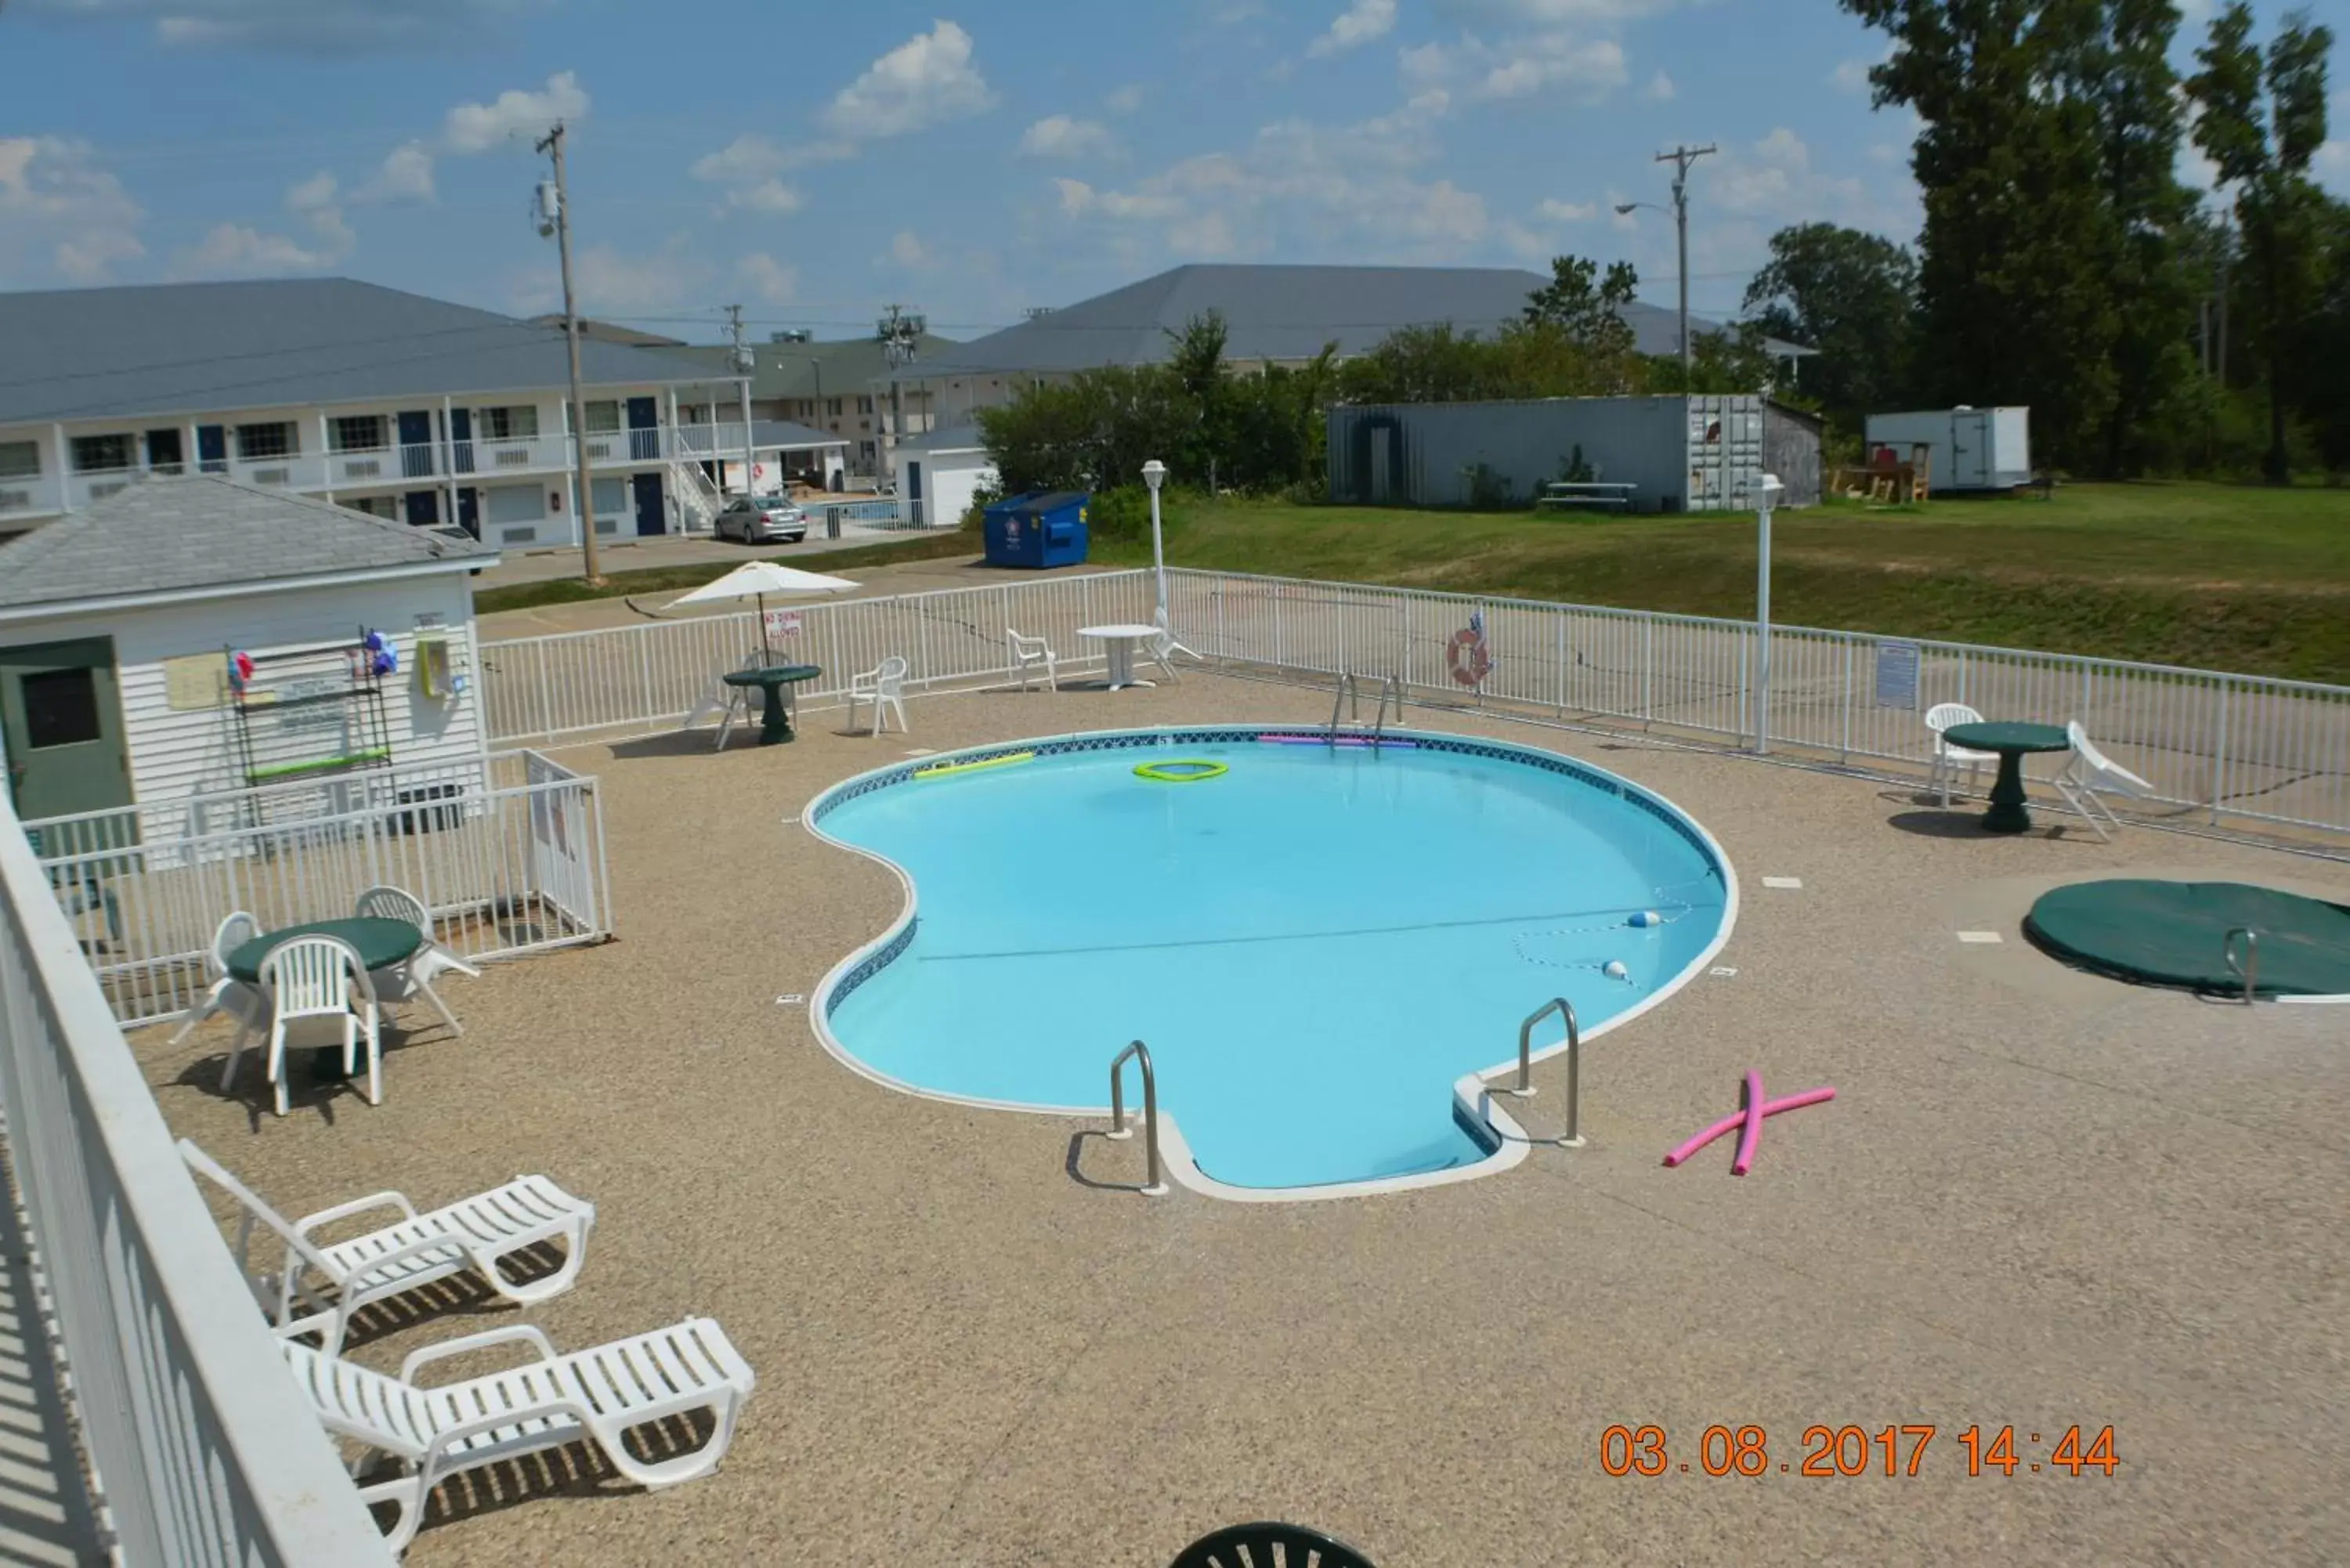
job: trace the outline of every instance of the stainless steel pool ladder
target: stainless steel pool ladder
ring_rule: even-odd
[[[1152,1059],[1148,1046],[1138,1038],[1117,1055],[1109,1068],[1113,1128],[1107,1136],[1113,1139],[1129,1138],[1132,1130],[1126,1124],[1121,1086],[1122,1067],[1130,1057],[1139,1061],[1143,1092],[1142,1119],[1144,1124],[1148,1178],[1143,1193],[1161,1196],[1169,1190],[1162,1174],[1159,1137],[1159,1120]]]
[[[1510,1092],[1519,1097],[1529,1097],[1537,1093],[1531,1080],[1531,1036],[1533,1029],[1554,1012],[1560,1013],[1565,1024],[1567,1047],[1566,1125],[1564,1136],[1548,1141],[1565,1147],[1583,1147],[1584,1141],[1579,1135],[1579,1023],[1573,1007],[1564,997],[1555,997],[1524,1020],[1520,1030],[1517,1083]]]
[[[1328,732],[1334,739],[1339,731],[1342,711],[1347,714],[1346,722],[1359,729],[1359,682],[1352,672],[1342,672],[1339,676]],[[1382,732],[1391,696],[1397,720],[1400,725],[1403,720],[1403,700],[1399,680],[1394,674],[1382,678],[1377,711],[1371,732],[1374,738]]]
[[[2258,967],[2256,932],[2250,928],[2235,928],[2229,930],[2223,939],[2223,961],[2230,971],[2240,977],[2243,983],[2243,1000],[2248,1006],[2256,1001],[2256,984]],[[2236,955],[2236,940],[2239,936],[2243,939],[2243,957],[2241,963]]]

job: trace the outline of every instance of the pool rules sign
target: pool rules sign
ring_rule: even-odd
[[[1920,649],[1916,642],[1881,641],[1877,646],[1875,679],[1876,701],[1878,705],[1915,711],[1918,702]]]

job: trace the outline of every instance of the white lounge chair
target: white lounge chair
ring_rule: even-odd
[[[356,950],[339,940],[319,934],[292,939],[270,950],[261,961],[257,978],[271,1011],[265,1074],[275,1087],[275,1113],[285,1116],[288,1108],[286,1054],[290,1033],[314,1024],[338,1032],[346,1073],[356,1075],[362,1043],[367,1054],[369,1103],[381,1104],[380,1013],[376,993]]]
[[[500,1297],[521,1305],[543,1302],[569,1289],[578,1274],[597,1210],[543,1175],[520,1176],[500,1187],[421,1214],[401,1192],[385,1190],[289,1221],[187,1139],[177,1146],[189,1168],[224,1192],[244,1210],[234,1249],[237,1262],[276,1329],[282,1334],[320,1333],[326,1355],[338,1355],[352,1315],[372,1303],[458,1274],[476,1272]],[[499,1260],[559,1240],[567,1251],[559,1269],[544,1277],[516,1283],[499,1268]],[[341,1241],[318,1243],[314,1231],[377,1209],[397,1210],[396,1223]],[[251,1255],[256,1224],[286,1243],[283,1269],[275,1274],[258,1271]]]
[[[380,1003],[401,1004],[422,997],[438,1013],[452,1034],[462,1036],[463,1027],[431,983],[437,975],[450,971],[481,979],[481,970],[445,949],[433,938],[433,920],[421,898],[391,885],[379,885],[364,890],[357,898],[355,912],[359,917],[398,919],[415,926],[424,934],[424,941],[406,961],[369,972]]]
[[[255,916],[238,909],[222,919],[204,960],[209,986],[204,995],[190,1007],[169,1044],[178,1046],[205,1018],[223,1012],[238,1020],[239,1031],[232,1046],[222,1085],[225,1088],[248,1036],[263,1027],[268,1000],[258,989],[228,974],[228,956],[260,931]]]
[[[1013,669],[1022,691],[1028,691],[1029,670],[1041,667],[1045,673],[1051,689],[1057,691],[1057,671],[1055,656],[1045,639],[1027,637],[1007,627],[1006,635],[1013,659]]]
[[[434,1487],[454,1474],[585,1438],[595,1442],[619,1474],[650,1490],[668,1488],[711,1473],[728,1449],[742,1405],[754,1388],[754,1375],[713,1320],[691,1318],[669,1328],[564,1355],[534,1325],[514,1324],[421,1348],[408,1356],[396,1378],[286,1340],[281,1345],[289,1366],[328,1430],[368,1448],[352,1469],[363,1502],[397,1505],[386,1542],[399,1553],[414,1539]],[[707,1439],[692,1451],[649,1462],[631,1454],[622,1436],[631,1428],[707,1409],[714,1423]],[[505,1344],[528,1345],[538,1358],[506,1371],[432,1387],[417,1384],[417,1371],[434,1360]],[[368,1471],[379,1453],[400,1462],[403,1473],[379,1480]]]
[[[2097,797],[2097,792],[2104,789],[2137,798],[2152,794],[2151,783],[2112,762],[2091,740],[2076,719],[2067,723],[2067,733],[2074,751],[2066,765],[2052,782],[2058,794],[2085,818],[2102,841],[2111,842],[2110,827],[2118,828],[2122,823],[2112,808]]]
[[[735,723],[751,723],[751,688],[729,684],[722,677],[713,677],[704,697],[678,726],[681,732],[691,730],[707,717],[718,715],[722,720],[713,743],[713,750],[723,750]],[[764,649],[751,649],[737,667],[737,671],[764,668],[772,661]]]
[[[1982,722],[1982,715],[1970,706],[1957,702],[1939,703],[1928,711],[1923,721],[1934,736],[1933,765],[1929,774],[1929,789],[1939,786],[1941,805],[1947,808],[1951,805],[1951,782],[1959,766],[1968,769],[1968,791],[1975,790],[1979,768],[1987,763],[1996,765],[2000,760],[1997,754],[1974,751],[1950,744],[1943,739],[1944,732],[1954,725]]]
[[[885,732],[885,707],[896,713],[900,732],[909,730],[903,702],[903,682],[910,670],[909,661],[901,656],[887,656],[876,669],[854,675],[849,687],[849,715],[852,727],[858,700],[869,700],[872,705],[872,734],[877,737]]]

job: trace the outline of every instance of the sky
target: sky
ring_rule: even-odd
[[[1776,229],[1822,220],[1913,239],[1918,221],[1906,110],[1871,110],[1866,75],[1884,42],[1828,0],[893,0],[846,5],[708,0],[688,8],[590,0],[0,0],[0,289],[278,275],[344,275],[507,313],[560,308],[557,256],[528,220],[533,185],[548,172],[532,143],[560,118],[567,132],[580,310],[696,341],[719,340],[728,304],[740,305],[755,337],[798,327],[824,338],[863,335],[886,304],[926,314],[933,331],[966,338],[1190,261],[1528,265],[1565,252],[1635,264],[1645,299],[1671,304],[1678,265],[1669,215],[1617,203],[1669,202],[1667,147],[1716,145],[1690,173],[1690,304],[1700,315],[1732,316]],[[2350,60],[2338,44],[2323,182],[2350,196]],[[2188,0],[2182,63],[2211,0]]]

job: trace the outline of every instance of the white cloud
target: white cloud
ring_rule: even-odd
[[[1472,18],[1485,17],[1539,26],[1619,23],[1673,9],[1679,0],[1445,0],[1440,9]]]
[[[1332,21],[1328,28],[1313,41],[1307,50],[1308,56],[1320,57],[1344,51],[1381,37],[1392,30],[1397,19],[1397,0],[1353,0],[1347,9]]]
[[[1870,90],[1869,73],[1877,61],[1869,59],[1846,59],[1838,63],[1829,74],[1828,82],[1840,91],[1855,94],[1866,94]]]
[[[352,200],[365,202],[411,200],[430,202],[437,200],[433,153],[423,142],[411,140],[386,156],[375,176],[352,192]]]
[[[798,279],[796,270],[779,262],[771,254],[761,251],[745,256],[736,265],[737,276],[766,304],[790,303],[796,295]]]
[[[1677,87],[1662,69],[1655,73],[1645,90],[1645,95],[1653,101],[1669,101],[1677,97]]]
[[[1509,100],[1539,93],[1586,102],[1597,100],[1626,83],[1627,74],[1623,47],[1614,39],[1553,31],[1493,43],[1470,35],[1452,44],[1433,43],[1399,51],[1399,65],[1407,83],[1422,90],[1437,88],[1464,91],[1471,100]]]
[[[0,138],[0,283],[17,287],[59,280],[81,285],[105,281],[111,265],[145,254],[137,232],[144,214],[87,141],[52,136]]]
[[[821,116],[824,126],[837,135],[858,140],[904,135],[983,111],[993,104],[994,98],[972,60],[973,47],[971,36],[952,21],[938,20],[930,33],[920,33],[875,60],[864,73],[838,92]]]
[[[1189,157],[1124,189],[1103,189],[1067,177],[1054,182],[1063,218],[1102,237],[1123,264],[1164,263],[1167,258],[1313,254],[1363,260],[1440,261],[1474,254],[1492,227],[1482,196],[1426,171],[1438,154],[1434,130],[1450,105],[1447,94],[1432,91],[1419,95],[1393,113],[1349,125],[1326,125],[1293,119],[1266,125],[1242,149]]]
[[[689,169],[694,179],[728,187],[725,208],[769,215],[783,215],[797,211],[803,202],[800,192],[779,178],[782,171],[854,155],[852,144],[830,140],[786,147],[757,134],[744,134],[718,151],[701,157]]]
[[[737,188],[728,192],[727,204],[735,209],[768,215],[785,215],[797,211],[802,204],[802,197],[796,190],[778,180],[771,179]]]
[[[1063,115],[1055,115],[1040,119],[1029,126],[1018,143],[1022,156],[1068,161],[1116,156],[1120,151],[1117,139],[1105,124],[1075,119]]]
[[[1596,203],[1574,203],[1546,197],[1535,208],[1536,215],[1544,221],[1555,223],[1575,223],[1586,221],[1597,215]]]
[[[229,222],[215,224],[196,245],[180,252],[172,269],[179,276],[267,275],[323,271],[338,265],[356,248],[357,237],[344,218],[338,180],[323,171],[289,187],[283,196],[284,210],[308,233],[306,238]]]
[[[287,211],[304,221],[323,246],[319,253],[328,265],[341,259],[356,247],[356,236],[344,219],[337,179],[330,173],[323,171],[288,189],[284,200]]]
[[[1141,83],[1128,83],[1109,93],[1104,99],[1105,106],[1114,113],[1126,114],[1136,112],[1144,101],[1145,90]]]
[[[723,277],[706,256],[707,247],[685,233],[676,233],[650,253],[631,255],[608,244],[593,244],[574,255],[574,275],[580,314],[606,319],[681,313],[704,307]],[[508,275],[509,306],[520,315],[561,308],[560,277],[550,255],[514,268]]]
[[[449,110],[444,121],[443,147],[452,153],[475,153],[487,151],[514,137],[526,135],[535,138],[547,130],[556,120],[577,120],[588,113],[589,97],[577,84],[575,74],[567,70],[550,77],[541,91],[509,89],[489,104],[461,104]]]
[[[908,268],[920,268],[933,260],[931,251],[911,230],[900,230],[893,236],[889,255],[897,265]]]

